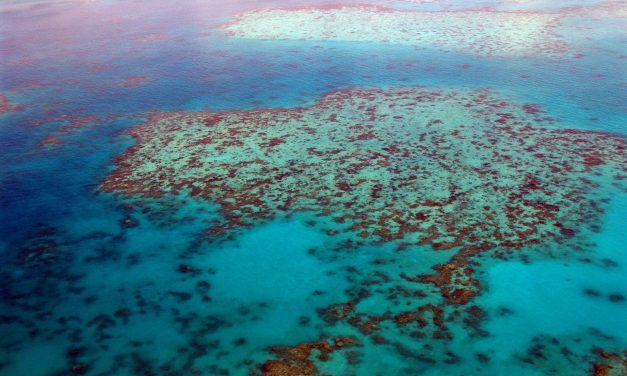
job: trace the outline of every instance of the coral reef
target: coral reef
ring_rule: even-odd
[[[296,376],[317,375],[318,371],[314,363],[309,358],[317,353],[316,357],[321,361],[325,361],[329,359],[329,354],[336,350],[348,347],[355,345],[353,339],[347,337],[343,338],[337,337],[330,343],[323,341],[305,343],[287,347],[275,347],[270,350],[280,359],[274,360],[269,360],[262,365],[261,369],[264,376]]]
[[[11,112],[15,112],[23,110],[25,107],[23,104],[13,105],[10,100],[7,96],[1,93],[0,94],[0,114]]]
[[[242,229],[276,218],[306,212],[328,220],[321,230],[339,241],[338,251],[361,245],[395,243],[399,252],[407,250],[410,245],[430,247],[435,252],[452,252],[448,261],[434,265],[434,274],[386,274],[375,267],[387,260],[375,259],[373,272],[362,276],[357,270],[351,280],[360,289],[350,292],[351,300],[332,305],[317,312],[329,328],[350,328],[351,333],[369,338],[373,345],[392,347],[399,355],[426,365],[441,361],[453,365],[460,357],[446,349],[455,332],[449,326],[463,327],[472,336],[486,336],[480,324],[487,314],[470,303],[482,290],[474,271],[485,261],[527,256],[520,249],[531,245],[568,244],[577,250],[585,234],[595,230],[609,191],[600,187],[624,190],[627,179],[627,144],[622,137],[605,133],[564,129],[534,104],[518,104],[487,90],[438,90],[422,87],[401,87],[388,89],[353,89],[330,93],[311,106],[302,108],[219,112],[155,112],[148,122],[128,131],[137,142],[115,161],[117,168],[103,181],[99,189],[140,200],[158,200],[176,194],[187,194],[218,204],[222,215],[205,231],[205,240],[222,240]],[[261,368],[266,375],[316,374],[319,357],[326,358],[334,347],[325,341],[272,350],[279,358],[267,361]],[[374,313],[359,307],[369,296],[386,299],[384,312]],[[432,338],[431,348],[416,350],[393,338]],[[193,275],[194,268],[182,263],[178,272]],[[487,354],[476,354],[481,361],[490,361]]]
[[[233,23],[228,24],[224,28],[229,35],[242,38],[268,39],[328,40],[403,44],[421,48],[431,48],[468,53],[485,56],[516,56],[563,53],[569,48],[556,34],[553,29],[559,24],[560,14],[528,11],[499,11],[488,9],[457,11],[425,11],[397,10],[380,6],[341,4],[319,6],[275,8],[253,11],[239,15]]]
[[[356,244],[398,241],[430,246],[436,250],[459,249],[450,263],[437,267],[439,277],[423,280],[434,284],[457,283],[472,288],[472,269],[465,264],[467,259],[490,251],[501,259],[519,248],[549,240],[565,243],[590,226],[602,211],[600,182],[609,181],[624,190],[627,144],[622,137],[604,133],[560,129],[533,104],[518,105],[485,90],[463,91],[411,87],[391,89],[356,89],[330,93],[311,107],[288,109],[198,113],[155,113],[148,123],[135,127],[129,132],[138,142],[116,160],[117,167],[101,185],[101,189],[129,196],[156,197],[184,192],[219,204],[224,218],[208,230],[207,237],[220,237],[236,229],[304,210],[331,217],[337,226],[331,234],[348,233]],[[454,301],[473,294],[449,290]]]

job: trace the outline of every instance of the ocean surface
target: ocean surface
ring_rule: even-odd
[[[0,6],[0,376],[101,375],[627,375],[627,5],[624,1],[472,0],[377,0],[347,4],[316,1],[156,0],[2,0]]]

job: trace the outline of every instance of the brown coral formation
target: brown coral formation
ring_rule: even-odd
[[[590,374],[593,376],[621,376],[627,374],[627,351],[622,352],[612,352],[600,350],[597,349],[595,352],[598,358],[596,363],[592,365]]]
[[[458,304],[462,305],[468,303],[479,291],[479,284],[477,280],[473,278],[474,269],[468,263],[469,259],[479,253],[487,251],[495,247],[489,243],[484,243],[480,246],[467,246],[461,249],[448,263],[437,265],[433,268],[437,273],[434,275],[421,275],[412,280],[416,282],[430,283],[436,286],[440,289],[442,297],[452,304]]]
[[[349,337],[338,337],[329,343],[325,341],[309,342],[287,347],[274,347],[270,351],[280,359],[269,360],[260,367],[264,376],[302,376],[317,375],[319,371],[310,357],[315,357],[320,361],[325,361],[329,359],[329,355],[336,350],[352,346],[355,344],[353,339]]]

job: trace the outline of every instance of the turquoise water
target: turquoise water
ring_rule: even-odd
[[[612,200],[602,203],[598,218],[587,218],[576,244],[552,242],[526,246],[505,260],[487,257],[474,267],[482,292],[462,307],[444,302],[437,287],[398,277],[431,274],[433,266],[448,262],[459,249],[435,250],[428,245],[412,244],[399,252],[399,241],[355,244],[332,217],[341,213],[291,212],[240,228],[222,238],[207,236],[207,229],[223,217],[219,205],[184,193],[152,199],[120,195],[99,189],[119,158],[135,141],[124,132],[145,122],[156,111],[231,111],[309,106],[331,91],[357,87],[381,88],[420,85],[432,88],[488,89],[517,103],[533,103],[559,122],[549,126],[627,136],[625,19],[617,10],[613,19],[579,16],[563,20],[557,30],[574,48],[562,56],[493,57],[373,42],[235,39],[224,34],[219,27],[244,11],[305,3],[293,1],[236,2],[232,1],[45,1],[6,1],[0,4],[0,92],[10,103],[0,116],[0,375],[259,375],[268,359],[282,359],[271,348],[351,337],[358,345],[337,347],[325,361],[311,355],[319,374],[346,375],[591,375],[593,364],[614,364],[609,375],[624,375],[627,344],[627,263],[626,241],[627,197],[619,183],[606,181],[600,189]],[[546,12],[603,4],[597,1],[533,2],[449,1],[422,3],[376,1],[380,5],[403,9],[436,11],[486,8]],[[450,340],[436,339],[430,323],[420,336],[411,333],[422,328],[396,326],[394,315],[429,303],[444,309]],[[327,308],[354,302],[353,310],[333,319]],[[484,313],[472,326],[464,321],[471,305]],[[378,330],[370,334],[360,325],[375,318]]]
[[[612,301],[611,295],[625,295],[626,262],[621,239],[624,235],[624,222],[627,215],[626,198],[624,194],[615,198],[612,208],[605,219],[604,230],[595,236],[596,249],[582,260],[568,262],[563,260],[541,261],[529,264],[514,262],[500,264],[488,271],[489,292],[481,299],[483,304],[495,317],[485,327],[492,335],[476,345],[492,352],[504,363],[515,353],[524,351],[535,337],[542,336],[557,338],[574,351],[586,352],[595,339],[601,337],[620,349],[626,346],[627,338],[624,331],[616,329],[627,327],[627,318],[624,305]]]

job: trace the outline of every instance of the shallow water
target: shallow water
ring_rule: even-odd
[[[314,1],[199,1],[4,1],[0,6],[0,348],[0,375],[176,375],[321,374],[344,375],[546,375],[627,374],[627,260],[625,251],[627,210],[626,3],[595,1],[373,1],[356,6]],[[302,23],[303,29],[275,27],[287,20]]]

